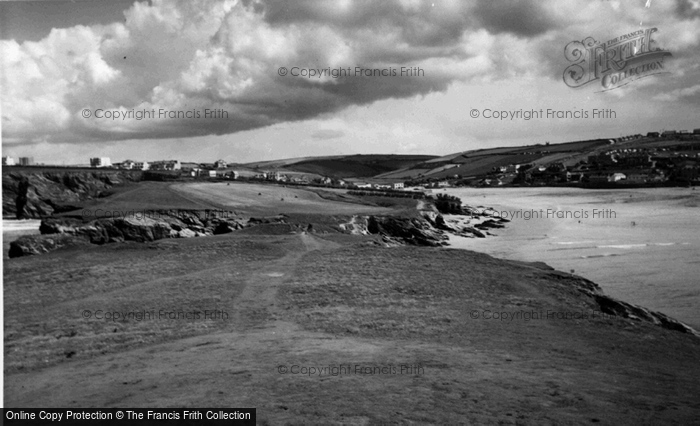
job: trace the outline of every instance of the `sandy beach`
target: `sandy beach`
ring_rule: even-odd
[[[482,189],[449,189],[445,192],[460,197],[465,204],[492,207],[511,221],[505,229],[491,230],[497,238],[475,239],[451,237],[451,247],[481,251],[498,257],[528,261],[543,261],[558,269],[575,273],[596,282],[611,296],[663,312],[700,330],[700,288],[696,282],[700,272],[700,219],[697,211],[700,204],[700,192],[684,188],[589,190],[566,188],[486,188]]]

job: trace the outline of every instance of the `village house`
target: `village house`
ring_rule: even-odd
[[[118,165],[119,168],[129,170],[148,170],[149,166],[150,165],[146,162],[139,162],[127,159]]]
[[[608,174],[604,173],[594,173],[583,176],[585,177],[583,178],[591,183],[599,183],[608,182]]]
[[[617,160],[617,164],[621,166],[628,167],[654,167],[653,163],[652,156],[646,153],[639,153],[635,150],[633,150],[628,153],[621,155]]]
[[[133,169],[135,162],[131,160],[127,159],[120,163],[115,163],[114,166],[119,167],[117,168],[129,170]]]
[[[11,166],[15,165],[15,161],[13,157],[5,156],[3,156],[2,159],[2,165],[5,166]]]
[[[677,134],[678,133],[674,130],[667,130],[662,132],[661,136],[666,138],[676,136]]]
[[[29,166],[34,165],[34,158],[32,157],[19,157],[17,164],[17,165],[24,166]]]
[[[181,163],[177,160],[161,160],[159,161],[155,161],[150,164],[150,170],[159,171],[168,171],[181,170]]]
[[[395,182],[397,183],[393,183],[393,188],[391,189],[398,190],[403,190],[405,186],[403,182]]]
[[[613,173],[608,176],[608,182],[618,182],[618,181],[626,179],[626,175],[623,173]]]
[[[660,175],[649,169],[644,170],[632,170],[625,173],[626,175],[625,183],[636,184],[646,183],[653,182],[657,182],[663,179],[663,171]]]
[[[216,161],[213,163],[214,168],[219,169],[226,168],[227,166],[227,162],[224,160],[220,159]]]
[[[195,169],[201,169],[201,165],[200,167],[199,163],[189,162],[181,162],[181,170],[187,171],[191,171]]]
[[[112,165],[109,157],[96,157],[94,158],[90,158],[90,166],[93,167],[98,168],[107,167],[111,167]]]

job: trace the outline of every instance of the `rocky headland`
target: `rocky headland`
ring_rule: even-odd
[[[141,181],[141,172],[111,170],[91,171],[65,171],[58,169],[35,170],[3,172],[2,182],[3,218],[28,219],[32,218],[37,219],[50,216],[54,214],[77,209],[81,202],[88,200],[111,196],[115,188]]]

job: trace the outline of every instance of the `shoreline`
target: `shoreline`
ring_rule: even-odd
[[[500,210],[518,211],[530,208],[551,208],[555,210],[572,211],[611,208],[617,212],[617,218],[589,219],[513,219],[503,230],[496,230],[495,238],[481,239],[477,242],[470,239],[450,238],[450,247],[478,251],[502,258],[530,262],[542,261],[561,271],[572,271],[597,283],[612,297],[663,312],[688,324],[695,329],[700,328],[700,292],[691,285],[693,276],[700,273],[700,266],[692,260],[694,252],[700,254],[700,239],[686,232],[699,226],[694,208],[699,196],[687,190],[647,189],[595,192],[577,189],[574,195],[570,189],[534,189],[530,191],[507,188],[468,190],[448,190],[448,194],[460,197],[465,204],[472,204],[478,200]]]

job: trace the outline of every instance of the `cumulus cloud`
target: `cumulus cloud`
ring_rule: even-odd
[[[168,138],[226,134],[287,122],[322,117],[354,105],[367,105],[380,100],[410,98],[445,91],[456,81],[493,80],[533,75],[559,80],[566,64],[561,52],[566,42],[599,32],[605,37],[612,23],[619,26],[613,34],[623,33],[646,13],[641,7],[629,8],[615,2],[581,2],[577,0],[511,0],[507,2],[442,0],[337,1],[229,0],[155,0],[150,3],[135,3],[125,13],[123,23],[55,29],[40,42],[0,41],[2,76],[2,116],[4,141],[11,143],[74,143],[87,141]],[[679,0],[652,6],[663,13],[664,21],[679,24],[668,29],[670,43],[682,56],[696,57],[699,41],[697,0]],[[350,69],[348,75],[305,78],[278,74],[279,68]],[[421,67],[420,75],[355,76],[355,67],[400,73],[401,67]],[[132,118],[114,120],[95,118],[96,110],[114,111]],[[190,113],[188,117],[176,119],[160,111]],[[140,112],[154,112],[140,121],[133,117]],[[205,110],[226,111],[205,117]],[[85,119],[84,110],[92,115]]]
[[[4,135],[7,141],[72,141],[106,139],[160,138],[208,134],[225,134],[286,121],[306,119],[346,107],[392,97],[408,97],[446,89],[450,82],[470,76],[469,55],[460,43],[464,29],[458,3],[435,9],[425,2],[366,2],[354,3],[302,2],[291,7],[287,2],[219,1],[154,1],[151,5],[136,2],[125,14],[125,21],[103,26],[56,29],[39,42],[2,41]],[[278,67],[339,68],[356,67],[397,70],[404,66],[421,66],[427,74],[397,78],[334,78],[308,79],[277,75]],[[98,110],[119,111],[120,115],[155,110],[157,118],[110,120],[94,117]],[[161,111],[199,111],[199,117],[183,119],[161,119]],[[225,117],[204,118],[204,109],[226,111]],[[93,114],[89,119],[81,116],[85,108]],[[479,72],[483,64],[473,64],[473,72]]]
[[[698,84],[693,86],[674,90],[669,93],[663,93],[658,95],[654,97],[655,100],[664,101],[677,101],[682,98],[688,98],[693,97],[700,98],[700,84]]]

